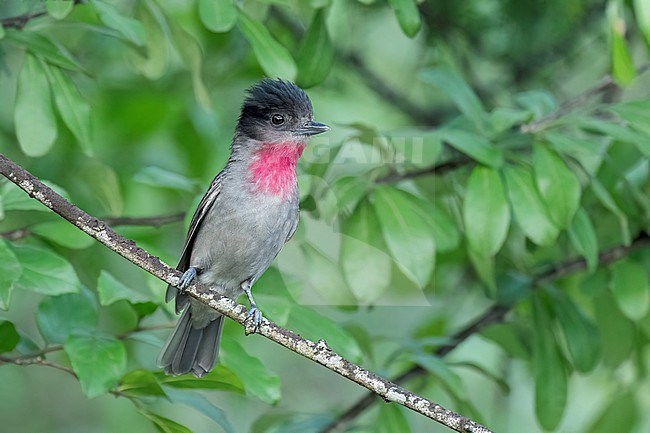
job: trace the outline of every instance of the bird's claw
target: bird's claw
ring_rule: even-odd
[[[178,284],[178,288],[181,293],[189,286],[196,276],[197,274],[197,268],[191,267],[189,267],[184,273],[181,277]]]
[[[255,306],[252,306],[247,315],[246,330],[246,335],[258,332],[263,318],[262,312]]]

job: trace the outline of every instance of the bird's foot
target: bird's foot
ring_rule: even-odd
[[[180,279],[178,285],[179,291],[182,293],[191,283],[196,277],[198,272],[196,267],[189,267],[184,273]]]
[[[245,281],[241,286],[249,301],[251,308],[248,313],[245,328],[246,335],[258,332],[263,319],[262,313],[257,307],[252,296],[251,289],[251,285],[250,281]]]
[[[262,313],[254,304],[249,311],[247,316],[246,329],[246,334],[254,333],[258,332],[263,319]]]

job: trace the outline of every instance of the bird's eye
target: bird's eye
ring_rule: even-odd
[[[278,114],[274,114],[271,118],[271,120],[272,124],[278,126],[284,123],[285,121],[284,117],[282,115]]]

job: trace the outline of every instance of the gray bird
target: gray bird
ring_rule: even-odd
[[[199,204],[192,219],[177,269],[184,272],[179,284],[180,290],[171,285],[167,288],[166,301],[176,298],[176,313],[183,314],[162,349],[158,362],[167,374],[178,375],[191,372],[199,378],[212,370],[216,361],[224,316],[186,294],[182,291],[195,279],[220,294],[234,300],[244,291],[251,306],[249,316],[256,330],[263,318],[251,295],[251,287],[270,265],[283,246],[295,233],[299,216],[299,197],[296,173],[296,165],[310,136],[327,131],[330,127],[314,121],[311,101],[304,91],[291,82],[266,78],[251,87],[243,104],[231,147],[230,157],[225,167],[214,179]]]

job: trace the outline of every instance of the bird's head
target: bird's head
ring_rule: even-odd
[[[327,131],[329,127],[321,123],[314,121],[312,104],[306,93],[293,83],[280,79],[265,78],[248,89],[248,94],[243,104],[237,128],[238,135],[260,142],[269,144],[295,142],[293,143],[305,143],[309,137]]]

